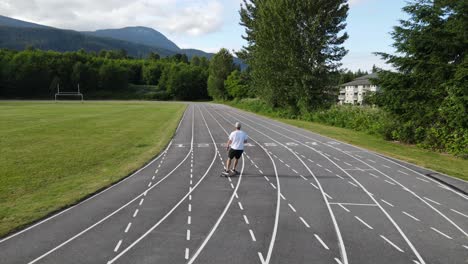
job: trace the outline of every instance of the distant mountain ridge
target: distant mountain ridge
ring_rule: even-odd
[[[105,29],[93,31],[82,32],[55,28],[7,17],[0,15],[0,48],[6,48],[16,50],[22,50],[30,46],[44,50],[52,50],[61,52],[70,51],[75,51],[81,49],[98,52],[103,49],[110,50],[125,49],[130,56],[138,58],[143,57],[147,57],[150,52],[155,52],[159,54],[163,57],[175,55],[176,53],[185,54],[190,58],[194,56],[202,56],[210,59],[214,54],[194,49],[181,49],[173,42],[161,33],[151,28],[138,26],[115,29]],[[235,58],[235,62],[244,68],[245,64],[239,59]]]

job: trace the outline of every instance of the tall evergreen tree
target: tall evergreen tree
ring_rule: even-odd
[[[235,66],[233,62],[233,57],[227,49],[222,48],[219,52],[214,55],[210,62],[209,68],[208,87],[208,93],[213,99],[220,100],[224,100],[228,99],[229,94],[225,87],[224,82],[227,78],[231,72],[235,70]]]
[[[393,54],[378,53],[389,63],[393,65],[397,72],[385,71],[381,72],[379,78],[379,85],[383,88],[378,102],[398,118],[399,124],[394,133],[396,139],[413,143],[422,143],[435,148],[445,149],[454,147],[453,152],[460,153],[462,148],[468,157],[468,151],[466,147],[468,143],[468,57],[467,53],[468,41],[468,2],[452,0],[414,0],[402,9],[410,16],[407,20],[401,20],[399,26],[394,27],[392,34],[394,41],[393,45],[399,53]]]
[[[347,51],[341,46],[347,38],[347,34],[342,32],[346,25],[345,20],[347,16],[348,6],[345,0],[305,0],[301,1],[279,0],[250,0],[244,2],[240,12],[242,25],[246,27],[246,33],[245,38],[249,44],[237,55],[245,60],[251,68],[252,84],[263,99],[274,106],[288,107],[295,111],[305,112],[325,106],[335,101],[335,96],[332,92],[333,74],[340,65],[340,61]]]

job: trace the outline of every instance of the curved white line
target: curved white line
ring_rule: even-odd
[[[271,156],[267,149],[265,148],[251,137],[250,138],[250,139],[263,149],[268,156],[272,162],[275,173],[276,180],[277,186],[277,203],[275,215],[275,219],[272,234],[266,259],[262,262],[265,264],[268,264],[270,261],[276,239],[277,231],[279,223],[280,204],[281,202],[280,198],[281,194],[281,190],[279,178],[275,161],[274,160]],[[225,132],[228,135],[227,131],[222,126],[214,116],[208,111],[208,112],[212,117]],[[222,117],[223,119],[227,121],[227,120],[218,113],[218,115]],[[217,113],[216,110],[215,113]]]
[[[200,184],[208,174],[214,164],[216,160],[217,152],[218,149],[213,137],[212,136],[210,130],[208,129],[210,136],[211,137],[215,147],[214,156],[210,165],[207,169],[204,174],[190,190],[186,194],[185,196],[180,199],[178,203],[174,205],[172,209],[168,212],[155,224],[142,235],[133,242],[112,259],[107,262],[109,264],[113,263],[137,244],[148,235],[162,223],[185,201]],[[191,145],[193,146],[193,136]],[[193,132],[193,125],[192,127],[192,134]],[[202,116],[204,119],[203,113]],[[192,148],[191,150],[190,152],[192,152]]]
[[[156,183],[134,198],[119,208],[97,222],[85,229],[80,232],[57,246],[31,261],[27,264],[32,264],[44,258],[50,254],[56,251],[65,245],[69,243],[85,233],[92,229],[96,226],[105,221],[126,207],[137,200],[141,197],[146,193],[150,191],[157,186],[168,177],[182,165],[187,159],[190,155],[192,149],[190,149],[184,159],[172,170]],[[192,142],[193,140],[193,129],[192,131]],[[192,119],[192,123],[194,122]]]

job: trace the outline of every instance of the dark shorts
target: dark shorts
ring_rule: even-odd
[[[242,157],[243,150],[240,150],[230,149],[228,155],[229,159],[233,159],[235,157],[236,159],[240,159],[241,155]]]

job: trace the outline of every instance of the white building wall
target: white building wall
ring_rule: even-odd
[[[372,92],[376,92],[378,88],[374,85],[356,85],[354,86],[347,86],[343,89],[340,91],[340,95],[339,98],[340,104],[362,104],[363,101],[365,96],[369,91]],[[343,97],[343,93],[344,91],[344,95]]]

